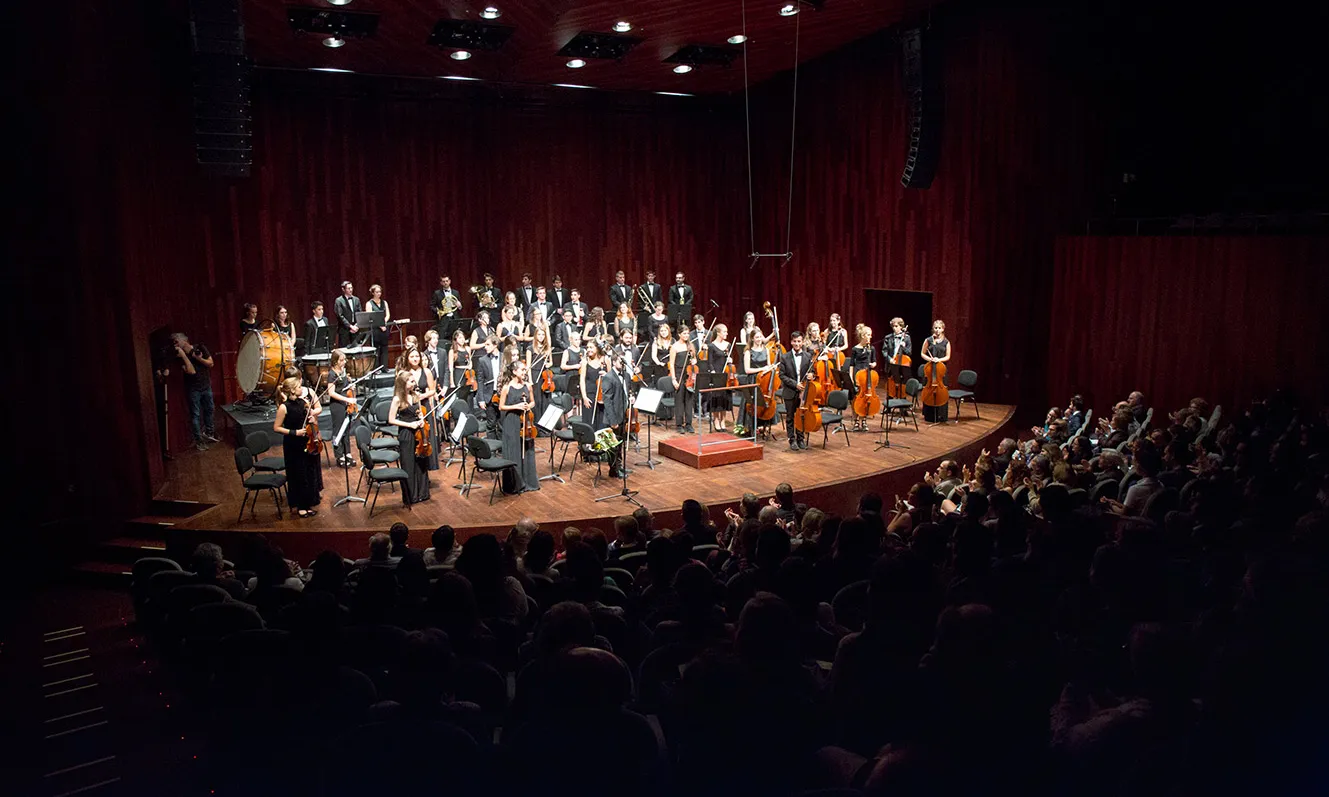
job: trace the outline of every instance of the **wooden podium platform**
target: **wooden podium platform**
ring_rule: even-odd
[[[697,469],[702,469],[744,462],[763,460],[764,447],[746,438],[736,438],[727,433],[711,433],[699,437],[695,435],[685,435],[661,441],[658,445],[659,453],[663,456]],[[707,444],[699,447],[699,442]]]

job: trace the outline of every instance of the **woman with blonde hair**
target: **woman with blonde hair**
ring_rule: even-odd
[[[282,402],[278,407],[272,430],[282,436],[287,480],[287,498],[289,506],[298,518],[308,518],[317,514],[315,508],[321,501],[322,476],[318,454],[307,452],[308,435],[307,424],[311,413],[316,418],[321,409],[317,397],[306,393],[298,376],[285,378],[281,386]]]

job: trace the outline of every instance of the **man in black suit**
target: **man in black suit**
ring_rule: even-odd
[[[339,348],[343,348],[354,345],[360,331],[355,322],[356,314],[362,310],[362,305],[358,297],[354,296],[352,282],[348,280],[341,284],[342,295],[337,298],[334,304],[334,310],[339,323],[337,335],[337,344]]]
[[[692,287],[686,284],[683,272],[676,272],[675,283],[670,289],[667,311],[671,325],[676,329],[680,323],[686,324],[691,320],[694,300],[694,293]]]
[[[528,272],[521,275],[521,286],[517,291],[517,306],[522,309],[524,314],[529,318],[529,308],[536,298],[536,290],[532,282],[532,275]]]
[[[493,405],[492,400],[496,388],[497,380],[501,378],[501,370],[497,336],[492,335],[485,340],[482,354],[474,359],[474,365],[478,388],[476,392],[477,407],[485,418],[492,422],[497,416],[497,408]]]
[[[328,319],[324,315],[324,303],[316,300],[312,305],[312,317],[306,322],[304,337],[306,354],[324,354],[331,351],[331,339]]]
[[[786,410],[786,430],[791,450],[808,449],[807,435],[798,433],[793,421],[801,398],[802,383],[811,369],[814,357],[803,348],[803,337],[801,332],[794,330],[790,336],[790,350],[780,358],[778,371],[782,382],[781,394]]]
[[[563,286],[561,276],[555,274],[552,279],[552,287],[549,293],[549,299],[554,306],[556,310],[561,310],[563,306],[569,299],[569,293]]]
[[[609,290],[609,304],[606,310],[608,315],[616,315],[620,304],[627,303],[631,306],[632,296],[632,288],[626,284],[624,271],[618,270],[615,274],[615,281]]]
[[[638,313],[639,319],[639,329],[642,328],[641,321],[653,314],[655,302],[664,302],[662,286],[655,281],[655,271],[647,270],[645,274],[646,281],[639,287],[637,299],[641,300],[643,304]]]
[[[560,352],[569,348],[569,330],[575,328],[580,332],[582,328],[573,324],[573,313],[569,307],[559,311],[559,320],[553,328],[552,337],[552,345],[555,350]]]
[[[487,273],[483,274],[483,284],[478,288],[476,296],[477,307],[481,309],[487,309],[492,311],[502,306],[504,302],[504,295],[501,289],[496,285],[492,274]]]
[[[573,313],[573,322],[580,327],[587,323],[588,305],[580,299],[579,289],[571,289],[568,299],[563,306],[563,309],[571,309]]]
[[[625,441],[627,433],[626,424],[628,405],[628,396],[626,383],[623,377],[623,368],[621,356],[613,356],[611,360],[611,367],[602,373],[600,385],[604,399],[602,409],[596,418],[596,428],[612,428],[620,441]],[[619,478],[624,475],[625,463],[621,461],[626,447],[621,444],[609,454],[610,478]]]
[[[440,287],[433,292],[431,299],[431,307],[435,312],[437,319],[434,329],[438,332],[444,346],[450,346],[452,335],[456,329],[459,322],[458,314],[462,305],[460,294],[451,285],[450,276],[443,275],[440,279]],[[444,304],[449,296],[453,300],[450,304],[454,308],[452,312],[448,313],[443,312]]]
[[[548,301],[545,286],[540,286],[535,289],[535,298],[526,310],[526,319],[529,324],[533,317],[535,310],[539,309],[543,311],[546,323],[552,326],[558,320],[555,316],[555,307],[553,303]]]

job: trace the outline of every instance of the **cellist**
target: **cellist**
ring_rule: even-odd
[[[799,406],[803,384],[810,372],[814,356],[804,350],[804,336],[796,330],[791,333],[790,350],[780,358],[779,371],[782,383],[782,396],[786,412],[786,428],[790,450],[805,450],[809,447],[806,435],[796,431],[794,421],[795,413]]]
[[[747,347],[743,353],[743,359],[741,384],[752,385],[760,375],[776,368],[779,363],[771,362],[770,353],[764,333],[759,329],[753,328],[749,334]],[[751,407],[751,414],[745,408],[743,424],[748,429],[757,428],[756,407],[745,403],[745,407]],[[743,394],[751,396],[746,389]],[[772,395],[771,402],[776,399]]]
[[[875,369],[877,365],[875,351],[872,342],[872,328],[866,325],[859,325],[857,345],[852,348],[847,364],[849,377],[847,382],[851,403],[856,396],[857,389],[856,376],[859,371]],[[866,431],[868,421],[867,417],[856,417],[854,423],[854,430]]]
[[[945,336],[945,325],[942,320],[938,319],[933,322],[931,336],[925,340],[920,355],[925,362],[932,363],[944,363],[950,360],[952,352],[950,342]],[[948,416],[948,404],[942,404],[932,409],[932,417],[928,419],[932,422],[944,422]],[[940,381],[943,386],[946,382],[943,375]]]
[[[901,317],[895,317],[890,320],[892,334],[883,341],[882,348],[883,356],[887,361],[885,368],[885,376],[898,384],[902,385],[909,379],[909,371],[901,360],[901,356],[910,356],[912,352],[912,341],[904,321]]]

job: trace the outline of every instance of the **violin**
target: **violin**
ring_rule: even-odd
[[[307,410],[305,428],[306,436],[305,453],[317,455],[322,453],[324,446],[324,441],[322,440],[318,424],[317,415],[313,410],[313,400],[305,399]]]
[[[689,360],[689,364],[684,368],[685,376],[685,386],[687,390],[691,391],[696,389],[696,382],[699,371],[697,360],[698,355],[694,353]]]
[[[729,350],[729,356],[727,357],[723,372],[726,378],[725,385],[726,388],[736,388],[740,386],[735,365],[732,356],[732,345]]]
[[[530,407],[523,412],[522,419],[522,437],[529,439],[535,439],[538,434],[538,428],[535,424],[534,411]],[[526,390],[526,401],[532,404],[534,403],[533,395],[529,387]]]
[[[430,457],[433,451],[432,444],[431,425],[428,417],[429,413],[425,412],[422,404],[417,404],[422,413],[421,418],[423,425],[415,430],[416,443],[415,448],[415,456],[420,457]]]
[[[348,386],[345,396],[348,400],[347,405],[347,413],[354,414],[359,411],[358,405],[354,398],[354,385]]]
[[[927,383],[920,393],[918,398],[924,407],[938,407],[946,405],[949,401],[949,392],[943,381],[946,371],[945,363],[934,361],[928,361],[924,366],[924,375]]]
[[[882,403],[876,392],[879,381],[879,374],[872,368],[859,369],[855,374],[855,381],[857,392],[853,405],[855,415],[861,418],[866,418],[876,415],[881,411]]]
[[[473,368],[468,368],[464,371],[463,378],[465,383],[471,392],[478,392],[478,382]]]

